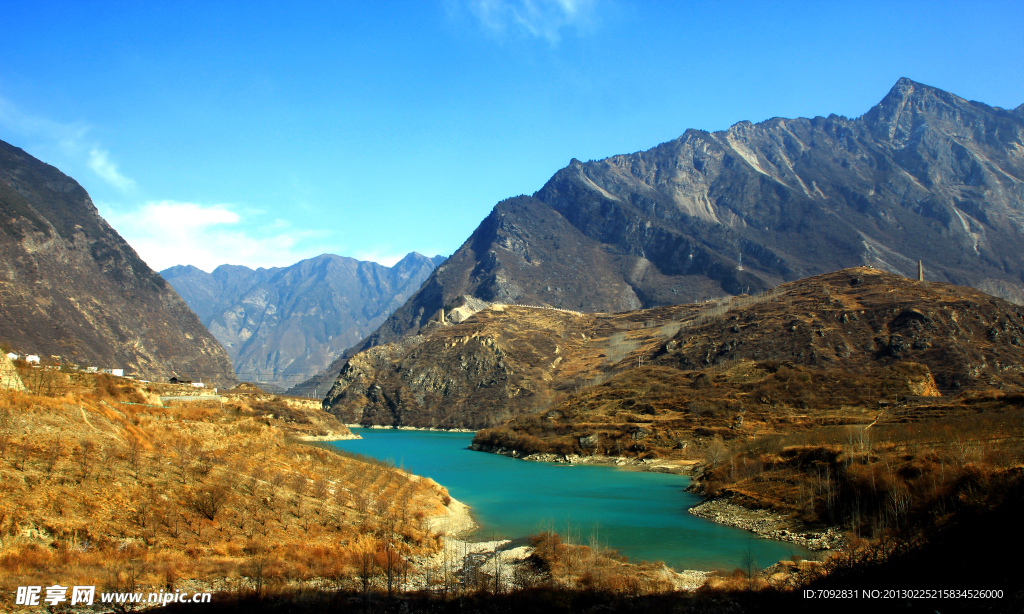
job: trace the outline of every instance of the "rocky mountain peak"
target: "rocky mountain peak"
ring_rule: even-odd
[[[1015,301],[1024,301],[1024,260],[1018,247],[1024,233],[1024,161],[1017,152],[1024,148],[1024,115],[976,103],[909,79],[900,79],[879,103],[860,117],[775,118],[755,124],[743,121],[716,133],[693,130],[649,150],[584,163],[574,158],[532,196],[501,201],[462,247],[361,348],[414,333],[457,296],[467,295],[491,302],[501,300],[589,311],[620,311],[759,291],[788,280],[864,264],[900,275],[916,276],[917,261],[924,261],[927,279],[970,285]]]

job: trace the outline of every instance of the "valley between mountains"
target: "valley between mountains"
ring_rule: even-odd
[[[585,162],[574,159],[534,193],[501,200],[451,257],[409,255],[391,267],[328,254],[276,269],[221,265],[211,273],[183,264],[156,274],[102,218],[77,182],[16,147],[0,142],[0,310],[0,586],[6,594],[53,579],[129,591],[209,591],[223,610],[356,608],[362,611],[748,611],[811,608],[803,592],[878,586],[994,588],[1001,592],[982,604],[993,612],[1024,607],[1024,585],[1004,553],[1024,547],[1017,526],[1024,504],[1024,107],[1000,109],[902,78],[878,104],[856,119],[837,116],[741,122],[719,133],[691,130],[650,150]],[[470,542],[471,512],[442,485],[389,462],[340,451],[328,441],[352,438],[353,427],[476,431],[467,458],[598,465],[669,473],[704,501],[686,513],[814,550],[813,557],[758,562],[749,553],[729,569],[675,570],[657,562],[629,561],[599,541],[544,528],[513,541]]]

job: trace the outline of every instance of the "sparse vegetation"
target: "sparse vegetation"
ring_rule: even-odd
[[[420,479],[380,462],[291,441],[288,429],[267,425],[262,413],[240,404],[223,407],[214,403],[179,403],[166,407],[118,402],[146,394],[145,390],[99,376],[92,391],[55,397],[13,392],[0,393],[0,589],[10,594],[20,585],[60,582],[111,588],[192,586],[263,593],[270,588],[327,578],[337,586],[359,581],[391,591],[412,559],[435,552],[440,544],[425,519],[443,511],[447,493],[431,481]],[[352,561],[369,555],[372,567],[361,571]]]

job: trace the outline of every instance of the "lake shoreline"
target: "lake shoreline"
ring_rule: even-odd
[[[742,553],[737,544],[749,541],[744,526],[681,512],[701,503],[701,498],[684,490],[701,461],[688,459],[640,459],[616,456],[528,454],[520,450],[490,449],[472,445],[472,434],[429,431],[425,429],[358,429],[367,443],[343,447],[351,451],[387,459],[397,455],[403,466],[450,488],[456,486],[464,490],[456,496],[474,506],[472,510],[456,504],[436,515],[432,523],[452,545],[447,549],[447,569],[465,564],[460,553],[471,552],[474,559],[494,561],[495,551],[518,550],[501,557],[520,557],[526,536],[553,529],[556,518],[580,526],[608,526],[611,533],[603,533],[612,548],[637,561],[663,560],[668,564],[662,578],[692,587],[709,572],[734,565]],[[797,544],[768,539],[753,548],[763,560],[789,560]],[[509,463],[500,456],[537,461],[528,468]],[[486,526],[471,534],[474,525],[457,517],[477,519]],[[813,553],[799,545],[800,556],[811,557]],[[566,482],[567,471],[580,477]],[[472,450],[489,451],[493,454],[469,454]],[[510,500],[507,493],[521,491]],[[456,545],[461,556],[452,557]],[[695,530],[694,538],[683,537]],[[676,573],[688,574],[684,581]]]
[[[447,514],[430,517],[429,524],[430,530],[441,533],[443,540],[442,548],[425,562],[424,576],[443,577],[447,575],[464,576],[477,569],[499,574],[499,578],[514,578],[516,566],[524,565],[535,549],[523,544],[528,536],[518,538],[483,541],[472,541],[468,538],[480,527],[472,517],[471,507],[453,498],[447,507]],[[678,591],[696,591],[712,575],[714,571],[689,569],[677,570],[665,565],[660,573]],[[424,588],[430,585],[425,577],[420,582]]]
[[[342,441],[361,439],[363,438],[357,434],[351,432],[347,434],[332,433],[327,435],[299,435],[295,437],[298,441],[309,442],[319,442]]]
[[[836,527],[812,528],[776,510],[750,508],[733,502],[730,497],[707,498],[686,510],[689,514],[723,525],[745,530],[765,539],[790,542],[816,552],[841,550],[845,544],[844,531]],[[475,451],[498,454],[521,460],[569,464],[616,466],[629,470],[692,475],[701,462],[696,460],[641,459],[600,455],[563,455],[548,453],[528,453],[514,449],[474,443],[469,448]]]
[[[482,452],[497,454],[527,461],[567,464],[614,466],[629,470],[633,470],[684,475],[691,475],[694,467],[698,465],[700,461],[681,459],[642,459],[618,456],[561,454],[545,453],[527,453],[523,451],[509,448],[489,446],[484,444],[473,443],[469,449]]]
[[[391,430],[416,431],[454,433],[476,433],[477,431],[473,429],[453,428],[448,429],[444,428],[419,427],[407,426],[381,425],[373,425],[367,426],[359,424],[345,424],[345,426],[350,429],[356,428],[372,430]]]
[[[726,496],[707,499],[688,509],[688,513],[707,520],[749,531],[762,538],[794,543],[817,552],[841,550],[845,544],[844,531],[836,527],[824,527],[823,531],[811,528],[783,513],[769,509],[755,509],[732,502],[731,497]]]

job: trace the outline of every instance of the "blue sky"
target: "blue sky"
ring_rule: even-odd
[[[102,214],[156,270],[185,262],[209,270],[222,263],[280,267],[325,252],[390,263],[410,251],[450,255],[501,198],[532,193],[573,157],[586,160],[651,148],[692,128],[719,130],[745,119],[864,113],[903,76],[999,107],[1024,104],[1024,2],[664,2],[621,0],[429,0],[418,2],[40,2],[5,2],[0,47],[0,137],[71,175],[89,191]]]

